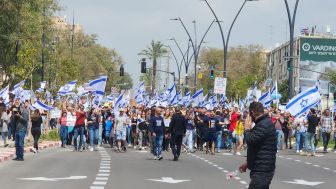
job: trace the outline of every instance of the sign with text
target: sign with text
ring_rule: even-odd
[[[61,110],[56,108],[54,110],[53,108],[50,112],[50,117],[53,118],[60,118],[61,116]]]
[[[226,94],[226,88],[227,82],[227,78],[216,77],[214,83],[214,94]]]

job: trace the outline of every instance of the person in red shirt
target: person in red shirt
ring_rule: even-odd
[[[80,147],[82,147],[83,141],[84,129],[85,125],[86,113],[84,111],[84,107],[82,105],[78,105],[78,107],[76,109],[76,121],[74,129],[74,151],[78,151],[82,152],[84,150]],[[77,140],[79,134],[80,138],[79,144],[77,147]]]
[[[238,112],[238,107],[237,106],[233,107],[231,116],[230,120],[229,133],[229,143],[231,150],[231,152],[234,146],[235,140],[235,136],[233,136],[233,133],[236,127],[238,120],[239,115]]]

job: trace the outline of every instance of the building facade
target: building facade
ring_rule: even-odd
[[[333,71],[336,71],[336,38],[329,36],[318,36],[299,36],[294,41],[294,57],[289,57],[289,41],[270,51],[267,56],[267,71],[266,75],[268,79],[272,79],[272,81],[276,81],[279,83],[288,80],[288,62],[289,58],[293,58],[293,67],[294,77],[295,95],[306,89],[313,86],[318,85],[320,89],[321,94],[325,94],[334,93],[334,87],[330,83],[328,74]]]

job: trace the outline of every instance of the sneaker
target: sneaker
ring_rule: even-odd
[[[158,157],[156,156],[154,156],[154,160],[158,160]]]
[[[32,149],[33,153],[37,153],[37,150],[34,148]]]
[[[300,151],[298,150],[296,150],[296,153],[300,153]]]
[[[305,156],[307,154],[304,152],[300,152],[301,157],[302,156]]]
[[[313,152],[312,151],[311,156],[316,156],[315,152]]]
[[[237,152],[236,155],[241,156],[241,153],[239,152]]]
[[[173,160],[174,161],[178,161],[178,157],[176,155]]]
[[[135,147],[134,145],[134,149],[137,149],[136,145]]]
[[[128,147],[132,147],[132,145],[130,144],[128,144]]]
[[[79,150],[75,149],[74,148],[73,152],[77,152]]]
[[[162,160],[164,158],[162,156],[158,156],[158,160]]]
[[[90,147],[90,151],[93,152],[94,148],[93,150],[93,147]]]

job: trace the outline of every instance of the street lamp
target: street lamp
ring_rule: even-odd
[[[296,0],[296,1],[293,14],[292,16],[291,13],[288,2],[287,0],[284,0],[286,7],[287,14],[289,23],[290,33],[290,46],[289,50],[290,52],[290,56],[288,62],[289,70],[288,68],[289,73],[288,84],[289,88],[288,93],[288,98],[291,99],[294,95],[294,77],[293,79],[294,73],[293,61],[294,55],[294,33],[296,14],[299,2],[299,0]]]
[[[213,9],[210,5],[207,0],[204,0],[214,16],[217,23],[219,27],[221,33],[223,46],[224,56],[224,68],[223,77],[227,77],[227,60],[228,56],[227,55],[229,40],[233,26],[241,12],[244,7],[246,3],[246,2],[251,1],[259,1],[257,0],[244,0],[244,1],[238,12],[235,17],[232,23],[231,24],[229,31],[227,35],[226,41],[225,43],[225,39],[222,27],[220,22],[216,14]]]

